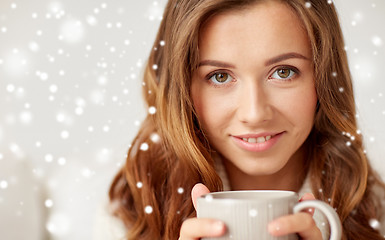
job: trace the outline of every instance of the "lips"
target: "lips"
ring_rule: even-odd
[[[241,139],[246,142],[253,143],[262,143],[268,141],[277,135],[283,133],[281,132],[272,133],[270,132],[265,132],[267,133],[253,134],[235,135],[232,136]]]
[[[261,143],[265,142],[269,140],[274,136],[270,135],[267,135],[269,136],[263,136],[255,138],[252,137],[248,138],[242,138],[242,140],[250,143]]]
[[[258,152],[267,150],[274,146],[276,142],[280,139],[284,132],[265,132],[267,133],[254,134],[234,135],[232,136],[238,146],[245,150],[249,151]]]

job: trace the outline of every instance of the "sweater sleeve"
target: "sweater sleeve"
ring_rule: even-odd
[[[111,213],[109,204],[102,204],[98,209],[94,220],[93,235],[93,240],[122,240],[126,239],[127,235],[127,230],[125,226],[122,221]]]

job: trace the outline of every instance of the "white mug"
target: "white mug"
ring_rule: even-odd
[[[223,236],[216,238],[204,238],[202,239],[231,240],[294,240],[299,238],[294,234],[278,237],[272,236],[268,231],[268,223],[281,216],[299,212],[308,208],[316,208],[324,214],[329,222],[331,231],[330,240],[340,240],[342,232],[341,224],[338,216],[334,209],[329,205],[319,200],[310,200],[299,202],[297,193],[290,191],[265,191],[254,190],[250,191],[233,191],[213,192],[199,197],[197,201],[197,218],[208,218],[217,219],[223,221],[227,228],[227,232]]]

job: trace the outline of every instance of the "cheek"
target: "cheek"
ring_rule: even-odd
[[[192,89],[192,98],[195,109],[199,120],[203,127],[206,131],[210,132],[216,129],[225,123],[229,121],[229,117],[228,116],[231,111],[231,105],[223,95],[219,95],[214,93],[208,89],[202,88],[197,89]]]
[[[199,120],[200,124],[205,125],[206,119],[206,118],[210,116],[207,116],[210,111],[210,108],[207,103],[207,97],[205,93],[199,88],[196,85],[192,85],[191,96],[193,102],[194,108],[196,112],[198,120]]]
[[[291,104],[289,108],[292,118],[296,120],[297,125],[301,125],[304,127],[310,128],[313,126],[314,122],[315,111],[317,102],[317,98],[314,87],[313,88],[306,91],[304,91],[295,95],[289,102]]]
[[[311,121],[313,124],[317,102],[318,101],[316,91],[313,85],[309,90],[304,92],[303,95],[305,96],[299,101],[303,101],[303,112],[306,113],[307,118],[313,120]]]
[[[317,98],[315,90],[313,86],[304,88],[282,94],[276,94],[275,100],[275,106],[287,119],[291,123],[300,127],[304,127],[308,128],[313,126],[315,111],[317,102]]]

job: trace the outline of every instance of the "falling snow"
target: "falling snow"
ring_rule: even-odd
[[[158,143],[160,140],[160,136],[156,133],[152,133],[150,136],[151,141],[155,143]]]
[[[169,43],[162,39],[151,49],[166,1],[144,1],[139,4],[117,1],[94,2],[88,0],[79,5],[79,1],[67,0],[37,1],[32,4],[24,0],[6,2],[0,10],[0,102],[0,213],[5,205],[18,219],[28,219],[27,209],[32,198],[3,195],[22,188],[20,184],[37,194],[38,205],[50,210],[44,225],[50,239],[91,239],[88,235],[83,236],[73,235],[92,231],[81,223],[93,221],[88,216],[94,216],[95,205],[105,196],[109,181],[123,164],[129,147],[146,114],[158,114],[155,106],[145,108],[141,98],[143,69],[147,61],[147,54],[152,50],[156,51]],[[384,45],[385,33],[373,20],[372,15],[384,22],[384,3],[356,1],[342,7],[344,26],[353,37],[346,37],[347,43],[345,50],[349,57],[357,100],[359,121],[363,121],[356,133],[344,134],[347,147],[355,143],[357,136],[362,134],[368,146],[368,154],[374,152],[381,156],[385,154],[381,145],[384,134],[385,108],[383,94],[385,90],[381,73],[385,60]],[[146,142],[140,143],[139,150],[148,152],[150,145],[161,142],[161,138],[155,131]],[[185,189],[180,187],[174,190],[179,194],[186,194]],[[146,206],[144,211],[150,215],[153,211],[152,206]],[[369,224],[375,229],[379,221],[372,219]],[[345,94],[347,90],[340,86],[336,94]],[[336,79],[343,73],[331,72],[331,77]],[[156,73],[160,66],[154,64],[149,67]],[[136,187],[141,189],[144,182],[137,182]],[[311,11],[312,7],[309,1],[304,4]],[[259,213],[251,211],[249,216],[254,217]],[[9,172],[7,167],[16,167]],[[334,1],[326,0],[330,5]],[[38,193],[47,191],[47,195]],[[29,173],[32,179],[27,178]]]
[[[8,188],[8,182],[4,180],[0,181],[0,188],[2,189],[4,189]]]
[[[152,206],[147,205],[144,210],[146,214],[150,214],[154,211],[153,210]]]
[[[65,165],[67,161],[64,157],[60,157],[60,159],[59,157],[57,161],[59,165]]]
[[[44,158],[47,163],[51,163],[53,160],[53,156],[50,154],[46,154]]]
[[[369,221],[369,225],[374,229],[378,230],[379,229],[381,225],[379,221],[376,219],[370,219]]]
[[[140,146],[140,150],[143,151],[147,151],[149,149],[149,145],[146,143],[142,143]]]
[[[384,44],[383,43],[382,39],[378,36],[373,36],[372,38],[372,42],[376,47],[380,47]]]
[[[211,195],[206,195],[205,197],[205,201],[209,202],[213,201],[213,196]]]
[[[151,106],[151,108],[150,106],[148,110],[149,114],[151,114],[152,115],[156,113],[156,108],[153,106]]]
[[[64,41],[68,43],[77,43],[83,40],[83,38],[85,34],[85,28],[82,22],[76,19],[69,19],[67,20],[63,21],[60,27],[60,32],[59,39]]]
[[[62,131],[60,134],[60,135],[62,139],[66,139],[69,138],[69,132],[67,131]]]
[[[250,209],[249,212],[249,216],[252,217],[256,217],[258,215],[258,211],[255,209]]]
[[[45,205],[47,208],[51,208],[53,205],[53,201],[51,199],[47,199],[46,201],[45,199]]]

